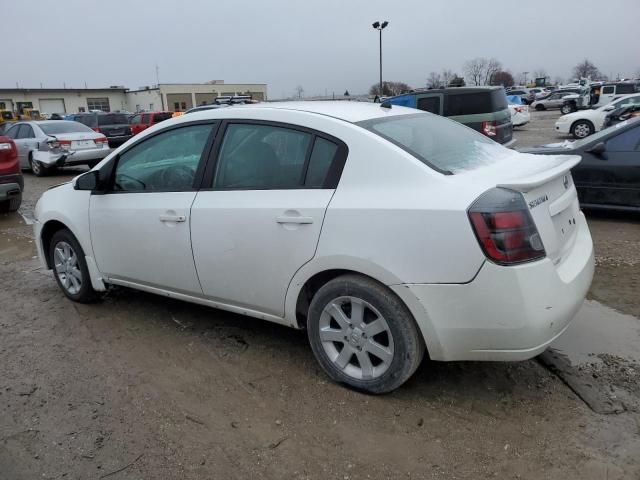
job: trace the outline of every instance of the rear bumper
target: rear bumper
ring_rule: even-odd
[[[466,284],[416,284],[391,286],[405,302],[412,312],[423,333],[431,358],[435,360],[468,360],[513,361],[529,359],[543,352],[551,342],[564,332],[582,304],[592,281],[594,269],[593,243],[584,216],[580,212],[580,226],[573,248],[560,264],[556,265],[548,259],[512,267],[500,266],[486,261],[474,280]]]
[[[34,159],[47,166],[52,167],[54,166],[61,167],[68,165],[86,164],[93,161],[100,161],[112,152],[110,148],[100,148],[98,149],[77,150],[69,154],[64,153],[60,154],[56,154],[49,152],[44,152],[40,151],[34,152]]]
[[[16,182],[11,183],[0,183],[0,201],[4,201],[20,194],[23,189],[22,185]]]

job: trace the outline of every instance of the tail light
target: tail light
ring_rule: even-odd
[[[9,158],[7,159],[11,160],[15,160],[18,156],[16,147],[15,142],[11,141],[9,142],[0,142],[0,152],[3,154],[0,158],[1,159]]]
[[[91,129],[95,132],[100,133],[100,131],[98,127],[94,127]]]
[[[520,113],[522,112],[522,109],[519,107],[514,107],[515,112]]]
[[[482,249],[488,258],[498,264],[509,265],[540,259],[546,255],[542,241],[524,200],[521,194],[511,190],[500,188],[495,188],[485,193],[474,202],[468,211],[469,217],[474,231]]]
[[[104,136],[102,136],[95,139],[94,140],[95,144],[99,147],[104,147],[107,143],[108,145],[108,139]]]
[[[481,123],[481,132],[486,135],[490,137],[493,137],[497,135],[497,125],[496,121],[485,121]]]
[[[71,146],[71,141],[69,140],[64,140],[52,139],[47,141],[47,144],[50,150],[54,150],[58,149],[65,150],[70,150]]]

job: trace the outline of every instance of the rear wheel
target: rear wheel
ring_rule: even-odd
[[[28,159],[30,167],[35,176],[41,177],[46,175],[49,173],[49,169],[43,165],[43,164],[36,160],[34,160],[32,155],[30,154]]]
[[[56,281],[65,295],[72,300],[81,303],[90,303],[98,299],[98,295],[92,287],[84,253],[81,247],[76,239],[70,231],[65,228],[56,232],[53,236],[49,246],[49,257]]]
[[[572,105],[567,103],[562,105],[561,109],[560,109],[562,114],[565,115],[570,113],[574,111],[572,106],[570,106]]]
[[[581,120],[574,123],[571,128],[571,132],[575,139],[580,139],[585,138],[590,135],[592,135],[595,131],[593,124],[589,121],[585,120]]]
[[[425,351],[424,341],[411,314],[399,298],[384,286],[368,278],[356,275],[344,275],[329,282],[319,289],[313,298],[309,309],[308,322],[308,335],[315,357],[330,378],[353,388],[375,394],[387,393],[397,388],[410,378],[421,362]]]
[[[536,105],[535,109],[538,111],[542,111],[546,109],[544,105],[540,104]]]
[[[7,200],[1,203],[0,204],[0,212],[14,212],[18,210],[21,204],[22,198],[22,194],[20,193],[11,197]]]

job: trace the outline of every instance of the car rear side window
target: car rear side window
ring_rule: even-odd
[[[220,150],[214,184],[214,188],[231,189],[278,189],[301,188],[304,176],[305,163],[312,138],[311,134],[293,129],[270,125],[252,124],[228,124]]]
[[[168,112],[163,112],[165,113],[158,113],[154,114],[153,121],[154,123],[158,123],[168,119],[172,118],[172,114]]]
[[[320,137],[316,137],[314,144],[312,153],[310,158],[305,180],[305,186],[315,188],[323,187],[326,183],[331,167],[336,159],[339,147],[335,143]]]
[[[432,96],[433,97],[418,98],[417,105],[419,110],[425,111],[436,114],[440,115],[440,97]]]
[[[497,111],[508,109],[506,95],[503,89],[490,90],[464,93],[457,93],[451,92],[446,96],[444,116],[456,116],[499,112]]]
[[[406,151],[435,170],[445,174],[453,174],[472,169],[498,161],[508,150],[487,137],[457,122],[437,116],[422,114],[400,115],[369,120],[357,123],[362,127],[373,132]]]
[[[20,126],[20,130],[16,139],[24,139],[35,138],[34,131],[33,133],[33,128],[29,125],[24,124]]]

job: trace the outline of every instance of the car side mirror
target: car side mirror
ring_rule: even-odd
[[[75,190],[80,190],[93,191],[97,190],[100,183],[100,174],[99,170],[92,170],[80,176],[75,180],[74,187]]]
[[[588,150],[588,152],[599,156],[605,153],[606,151],[606,147],[604,142],[598,142]]]
[[[604,108],[604,111],[611,111],[615,109],[616,108],[612,105],[609,105]]]

